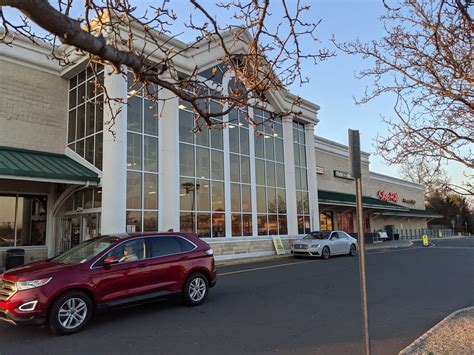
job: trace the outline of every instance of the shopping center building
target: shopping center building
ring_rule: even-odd
[[[287,248],[293,239],[315,229],[340,229],[352,233],[356,231],[354,183],[348,173],[348,151],[346,146],[315,135],[319,105],[303,100],[300,104],[301,115],[274,120],[273,129],[256,134],[256,128],[245,119],[249,115],[257,124],[266,120],[272,111],[286,111],[296,98],[287,91],[268,93],[266,109],[235,110],[221,118],[226,128],[193,132],[193,114],[188,105],[164,90],[160,95],[169,95],[164,106],[138,94],[130,95],[132,83],[125,76],[111,73],[109,68],[94,67],[111,97],[122,98],[124,103],[110,129],[111,112],[102,105],[103,95],[94,84],[94,75],[85,58],[67,66],[61,66],[47,58],[51,48],[32,44],[18,37],[12,46],[0,46],[0,267],[5,264],[5,251],[13,247],[26,249],[26,262],[57,254],[89,238],[112,233],[173,230],[197,233],[212,245],[219,259],[274,254],[272,236],[279,235]],[[426,229],[427,220],[436,216],[424,210],[423,186],[369,171],[369,154],[363,153],[364,220],[366,232],[389,229]],[[215,61],[217,48],[212,46],[184,51],[176,61],[178,72],[189,73],[197,66],[205,72],[219,64]],[[231,78],[224,73],[221,85],[226,88]],[[172,39],[171,44],[180,49],[185,47],[184,43]]]

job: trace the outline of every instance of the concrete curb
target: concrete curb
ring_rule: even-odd
[[[472,307],[467,307],[456,311],[450,314],[418,338],[412,343],[408,346],[400,351],[398,355],[412,354],[410,353],[416,352],[416,350],[421,344],[423,342],[434,333],[439,328],[443,325],[448,322],[457,315],[462,312],[474,310],[474,306],[470,306]]]
[[[385,243],[381,243],[381,244],[374,247],[369,246],[369,248],[367,248],[367,244],[365,249],[366,251],[382,249],[392,249],[407,248],[413,246],[413,241],[407,241],[410,242],[406,245],[390,245],[386,246],[382,245]]]
[[[275,260],[289,258],[293,255],[289,252],[284,255],[276,255],[260,257],[250,258],[231,259],[225,260],[216,260],[216,266],[228,266],[244,264],[252,263],[257,262],[262,262]],[[383,243],[374,247],[366,248],[366,251],[370,251],[382,249],[396,249],[407,248],[413,246],[413,242],[409,240],[409,244],[401,246],[399,245],[392,245],[384,246]]]

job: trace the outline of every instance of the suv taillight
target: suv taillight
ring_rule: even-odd
[[[214,255],[213,254],[213,249],[211,248],[207,250],[206,249],[205,254],[206,254],[210,256]]]

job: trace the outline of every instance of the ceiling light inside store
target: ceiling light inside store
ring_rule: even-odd
[[[181,104],[177,106],[179,107],[177,108],[182,109],[186,109],[186,106],[182,104]]]
[[[278,137],[278,134],[276,133],[273,134],[274,137]]]
[[[147,193],[152,194],[156,194],[156,191],[150,191]]]
[[[134,96],[138,94],[138,91],[136,90],[130,90],[132,91],[128,92],[127,98],[129,98]]]
[[[273,138],[271,136],[267,135],[265,135],[264,138],[266,139]]]
[[[230,123],[228,127],[231,129],[232,128],[233,128],[237,127],[231,124]]]

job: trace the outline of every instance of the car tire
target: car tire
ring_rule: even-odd
[[[329,259],[330,255],[330,251],[329,247],[325,246],[322,251],[321,256],[323,260],[325,260]]]
[[[183,291],[183,299],[185,304],[190,307],[199,305],[205,302],[207,298],[209,291],[209,283],[207,277],[200,272],[196,272],[191,275],[187,280],[184,286]]]
[[[349,254],[351,256],[355,256],[356,254],[356,248],[355,244],[351,244]]]
[[[70,291],[58,297],[53,303],[50,308],[48,316],[49,327],[54,334],[63,335],[72,334],[79,331],[85,327],[92,317],[93,311],[93,303],[88,295],[80,291]]]

